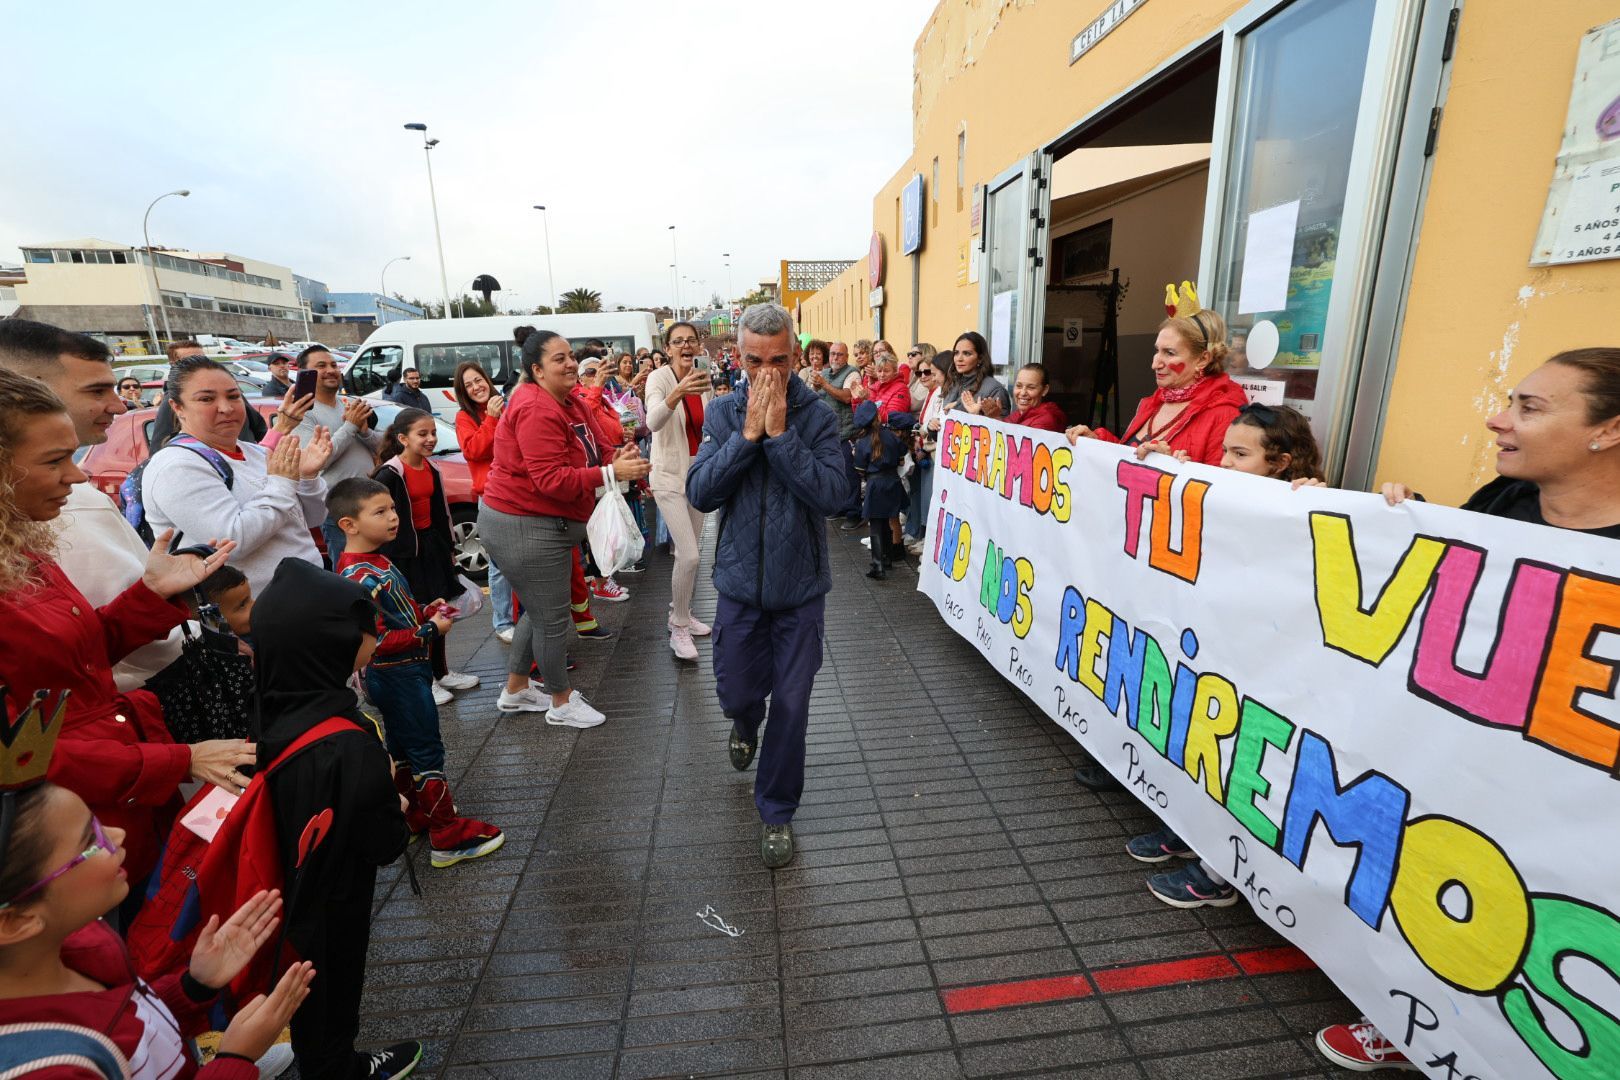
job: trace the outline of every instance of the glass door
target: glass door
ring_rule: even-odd
[[[1031,299],[1034,294],[1035,253],[1039,251],[1037,222],[1041,215],[1031,210],[1039,175],[1039,153],[997,177],[988,187],[986,199],[984,251],[980,279],[980,332],[987,337],[998,377],[1010,384],[1009,373],[1027,361]]]
[[[1334,477],[1340,472],[1389,197],[1391,172],[1407,104],[1412,54],[1424,0],[1256,0],[1226,27],[1203,260],[1208,289],[1203,302],[1226,317],[1232,333],[1230,369],[1255,401],[1293,404],[1310,418]]]

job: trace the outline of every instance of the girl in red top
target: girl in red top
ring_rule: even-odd
[[[600,488],[612,479],[635,482],[647,477],[650,467],[633,442],[609,457],[594,417],[572,394],[578,380],[578,366],[566,337],[539,329],[526,337],[522,349],[523,381],[512,393],[497,430],[494,458],[479,516],[479,533],[494,560],[500,564],[526,606],[509,654],[507,687],[496,703],[502,712],[546,712],[548,723],[584,728],[598,725],[606,718],[569,687],[566,652],[573,634],[569,589],[575,555]],[[530,685],[528,671],[537,656],[545,683],[545,693]]]
[[[40,783],[4,794],[14,815],[9,832],[0,842],[0,1025],[32,1025],[33,1030],[0,1037],[0,1047],[19,1050],[16,1074],[43,1080],[102,1080],[106,1076],[133,1076],[180,1080],[258,1080],[256,1060],[268,1051],[308,993],[314,970],[307,961],[290,965],[269,996],[260,995],[240,1009],[224,1032],[215,1059],[199,1070],[184,1041],[210,1029],[208,1014],[219,993],[276,932],[282,905],[279,892],[259,892],[222,924],[216,915],[203,926],[186,971],[171,973],[148,983],[137,975],[126,945],[99,914],[116,908],[130,892],[121,828],[104,826],[77,795],[53,784]]]
[[[1123,436],[1081,425],[1066,429],[1071,444],[1083,436],[1135,446],[1155,442],[1165,443],[1174,451],[1185,451],[1191,460],[1211,465],[1221,464],[1223,438],[1247,396],[1224,371],[1228,331],[1223,318],[1212,310],[1202,309],[1192,315],[1167,318],[1160,326],[1152,365],[1157,386],[1154,394],[1143,400]]]
[[[50,778],[80,796],[104,822],[128,831],[129,871],[139,882],[151,870],[178,800],[179,784],[189,779],[215,784],[239,794],[248,782],[236,769],[255,761],[251,744],[232,738],[177,746],[167,732],[157,699],[148,691],[117,692],[111,666],[136,648],[163,637],[188,616],[184,605],[169,599],[198,585],[234,552],[235,542],[213,542],[218,551],[207,559],[166,554],[172,533],[160,533],[141,580],[100,610],[83,597],[53,561],[54,535],[43,524],[58,517],[73,485],[87,480],[72,459],[79,443],[64,405],[44,384],[0,368],[0,682],[11,687],[9,706],[15,714],[26,709],[36,688],[71,691]]]
[[[379,550],[401,570],[417,602],[425,603],[438,597],[453,600],[464,591],[457,572],[451,518],[441,475],[432,461],[438,442],[437,422],[431,413],[411,408],[402,409],[386,432],[382,453],[383,462],[372,476],[390,490],[399,519],[398,535]],[[448,669],[442,638],[436,639],[432,659],[436,676],[435,701],[442,705],[451,700],[449,691],[472,689],[480,684],[477,676]]]

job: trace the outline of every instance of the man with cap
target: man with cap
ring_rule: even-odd
[[[699,512],[721,511],[713,578],[718,597],[714,641],[715,688],[725,715],[733,721],[727,749],[733,767],[742,772],[760,751],[754,801],[762,822],[761,857],[771,870],[787,865],[795,854],[791,822],[802,795],[810,695],[822,660],[825,594],[831,589],[831,568],[823,517],[839,512],[850,499],[836,416],[792,370],[795,343],[791,315],[779,304],[759,304],[746,309],[738,325],[741,362],[748,378],[735,393],[717,398],[707,412],[697,455],[687,474],[688,501]]]

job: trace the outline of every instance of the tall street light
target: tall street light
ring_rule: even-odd
[[[386,290],[386,271],[393,262],[402,261],[410,261],[411,255],[394,257],[384,264],[380,273],[380,297],[386,300],[389,295]],[[382,309],[379,301],[378,312],[378,325],[381,326],[384,322]]]
[[[424,152],[427,163],[427,170],[436,242],[441,272],[441,287],[444,299],[444,318],[453,318],[442,242],[431,164],[431,150],[439,144],[439,139],[428,139],[426,123],[408,123],[403,125],[406,130],[421,131],[424,141]]]
[[[726,261],[725,266],[727,273],[727,282],[728,302],[734,302],[735,296],[732,282],[731,265],[730,263],[731,253],[723,253],[723,257]]]
[[[150,262],[154,292],[154,300],[162,318],[164,334],[169,341],[173,340],[157,274],[156,256],[151,244],[148,228],[148,221],[153,208],[159,201],[170,196],[189,197],[190,193],[189,189],[179,189],[159,196],[150,203],[143,217],[143,237]],[[154,325],[152,329],[154,354],[160,351]]]
[[[548,269],[548,280],[553,301],[552,308],[553,313],[557,312],[558,302],[552,265],[551,252],[549,244],[549,225],[546,205],[534,204],[534,208],[541,211]]]
[[[681,315],[678,264],[678,252],[676,226],[672,224],[667,228],[671,232],[672,252],[672,265],[675,293],[674,299],[675,305],[675,318],[679,319]]]

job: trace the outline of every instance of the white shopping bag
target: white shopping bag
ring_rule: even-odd
[[[463,575],[458,578],[463,591],[457,596],[449,600],[450,605],[458,609],[453,620],[459,621],[479,614],[484,609],[485,599],[483,589],[470,579]]]
[[[602,575],[609,576],[640,559],[644,548],[643,538],[610,466],[608,470],[608,482],[587,523],[587,534],[593,559]]]

